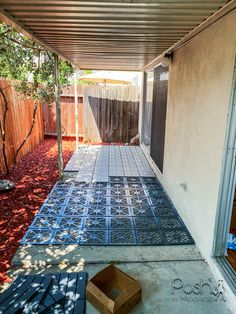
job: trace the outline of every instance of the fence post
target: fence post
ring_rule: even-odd
[[[62,147],[62,139],[61,120],[61,113],[60,94],[59,70],[59,58],[57,54],[54,54],[54,61],[55,61],[54,65],[55,85],[55,92],[56,112],[56,123],[57,131],[58,151],[58,161],[59,177],[62,178],[63,176],[63,166]]]
[[[77,71],[75,68],[74,77],[74,91],[75,107],[75,123],[76,139],[76,150],[78,150],[79,146],[79,133],[78,116],[78,83],[77,78],[78,80]]]

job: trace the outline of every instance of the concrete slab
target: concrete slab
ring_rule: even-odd
[[[203,260],[195,245],[162,246],[118,246],[114,247],[106,246],[89,246],[69,245],[21,245],[18,249],[12,261],[12,265],[16,266],[19,265],[28,265],[32,264],[39,265],[42,261],[46,264],[57,265],[65,261],[68,263],[78,263],[82,262],[86,264],[99,263],[107,263],[114,262],[118,263],[127,262],[144,262],[167,261]]]
[[[213,278],[208,266],[204,261],[164,261],[160,262],[132,263],[122,263],[117,266],[140,281],[142,286],[142,301],[129,313],[134,314],[155,314],[159,313],[164,314],[228,314],[232,313],[228,306],[227,299],[222,298],[222,294],[214,295],[213,292],[217,292],[217,284]],[[78,263],[77,265],[64,265],[58,266],[48,265],[44,267],[31,267],[27,269],[18,267],[12,268],[9,275],[14,276],[20,273],[51,273],[61,271],[73,271],[86,270],[90,278],[107,265],[101,264],[93,264],[83,265]],[[87,304],[87,314],[93,314],[98,313],[88,301]],[[180,288],[178,287],[184,286],[178,290],[172,287]]]

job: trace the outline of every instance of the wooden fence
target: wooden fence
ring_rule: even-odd
[[[138,133],[139,92],[138,87],[132,86],[111,86],[94,86],[78,87],[79,134],[87,140],[93,142],[127,142]],[[34,101],[23,97],[16,92],[11,82],[4,80],[0,80],[0,88],[4,90],[8,104],[8,108],[6,118],[6,154],[9,168],[13,164],[15,153],[27,134],[31,126],[34,107]],[[56,124],[55,103],[51,106],[39,104],[36,115],[34,128],[30,136],[19,153],[18,158],[19,159],[30,151],[39,143],[43,140],[44,134],[56,135]],[[75,136],[75,117],[74,94],[74,86],[63,88],[63,94],[61,95],[62,129],[63,135]],[[2,149],[3,145],[1,135],[0,137],[0,172],[5,171]],[[4,99],[0,94],[0,118],[2,126],[4,111]]]
[[[78,104],[79,126],[79,136],[90,142],[105,142],[109,143],[114,142],[127,142],[138,133],[139,94],[139,88],[136,86],[119,86],[115,85],[99,86],[84,86],[78,85]],[[75,137],[75,115],[74,92],[74,86],[70,86],[63,88],[61,99],[61,107],[62,135]],[[55,104],[49,106],[45,104],[43,108],[44,131],[46,135],[56,135],[56,111]]]
[[[8,108],[6,116],[6,154],[9,168],[13,164],[14,156],[18,147],[19,147],[22,142],[27,134],[31,126],[32,119],[34,107],[34,101],[30,99],[24,98],[15,91],[14,87],[11,86],[12,82],[4,80],[0,80],[0,88],[3,89],[5,95],[8,103]],[[29,152],[39,143],[43,140],[44,133],[43,129],[42,108],[40,104],[37,110],[35,120],[35,124],[32,133],[22,148],[19,153],[18,158],[19,159],[23,156]],[[2,173],[5,169],[2,151],[3,144],[2,140],[2,136],[0,136],[0,170]],[[3,125],[4,104],[4,100],[2,95],[0,95],[0,115],[1,125]],[[2,134],[2,130],[0,130],[0,135]]]
[[[75,128],[75,111],[74,86],[69,86],[62,89],[61,102],[61,113],[62,135],[65,136],[69,136],[73,137],[76,135]],[[43,104],[43,113],[44,131],[45,135],[57,135],[56,128],[56,108],[55,103],[50,106]],[[83,126],[83,103],[82,88],[79,84],[78,89],[78,105],[79,127],[79,134],[82,138],[84,131]]]
[[[4,89],[4,94],[6,95],[8,103],[8,107],[6,123],[6,154],[9,168],[13,164],[15,152],[23,140],[30,128],[31,124],[34,106],[34,102],[17,94],[10,82],[4,80],[0,80],[0,88]],[[37,110],[35,125],[31,135],[19,153],[18,158],[19,159],[34,148],[37,144],[43,140],[44,134],[49,135],[56,135],[56,114],[55,103],[50,106],[46,104],[40,104]],[[62,123],[62,129],[63,135],[75,136],[75,117],[74,94],[74,86],[64,87],[61,99]],[[79,94],[78,103],[79,117],[79,132],[82,137],[83,135],[83,106],[81,92],[81,86],[79,86],[78,92]],[[5,171],[2,149],[2,141],[0,137],[0,172]],[[4,104],[2,95],[0,97],[0,115],[1,123],[3,120]]]
[[[93,142],[104,142],[108,143],[115,142],[121,142],[123,143],[130,142],[131,138],[135,136],[138,132],[139,104],[139,88],[136,86],[115,86],[110,85],[106,86],[88,86],[83,88],[84,100],[84,136]]]

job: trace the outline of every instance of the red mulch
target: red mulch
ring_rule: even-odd
[[[0,274],[0,283],[11,280],[7,275],[7,271],[10,267],[10,263],[19,245],[20,241],[34,217],[40,207],[58,178],[57,159],[57,143],[55,139],[47,139],[40,144],[30,153],[23,157],[11,172],[10,175],[4,178],[12,181],[16,184],[16,188],[9,192],[5,192],[0,194]],[[66,164],[75,149],[75,141],[67,140],[63,140],[63,156],[64,162]]]

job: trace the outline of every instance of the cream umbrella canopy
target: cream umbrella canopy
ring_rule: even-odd
[[[112,84],[127,85],[132,84],[132,80],[135,75],[134,73],[125,72],[119,71],[99,71],[87,75],[81,76],[80,75],[79,81],[90,82],[105,84]]]

